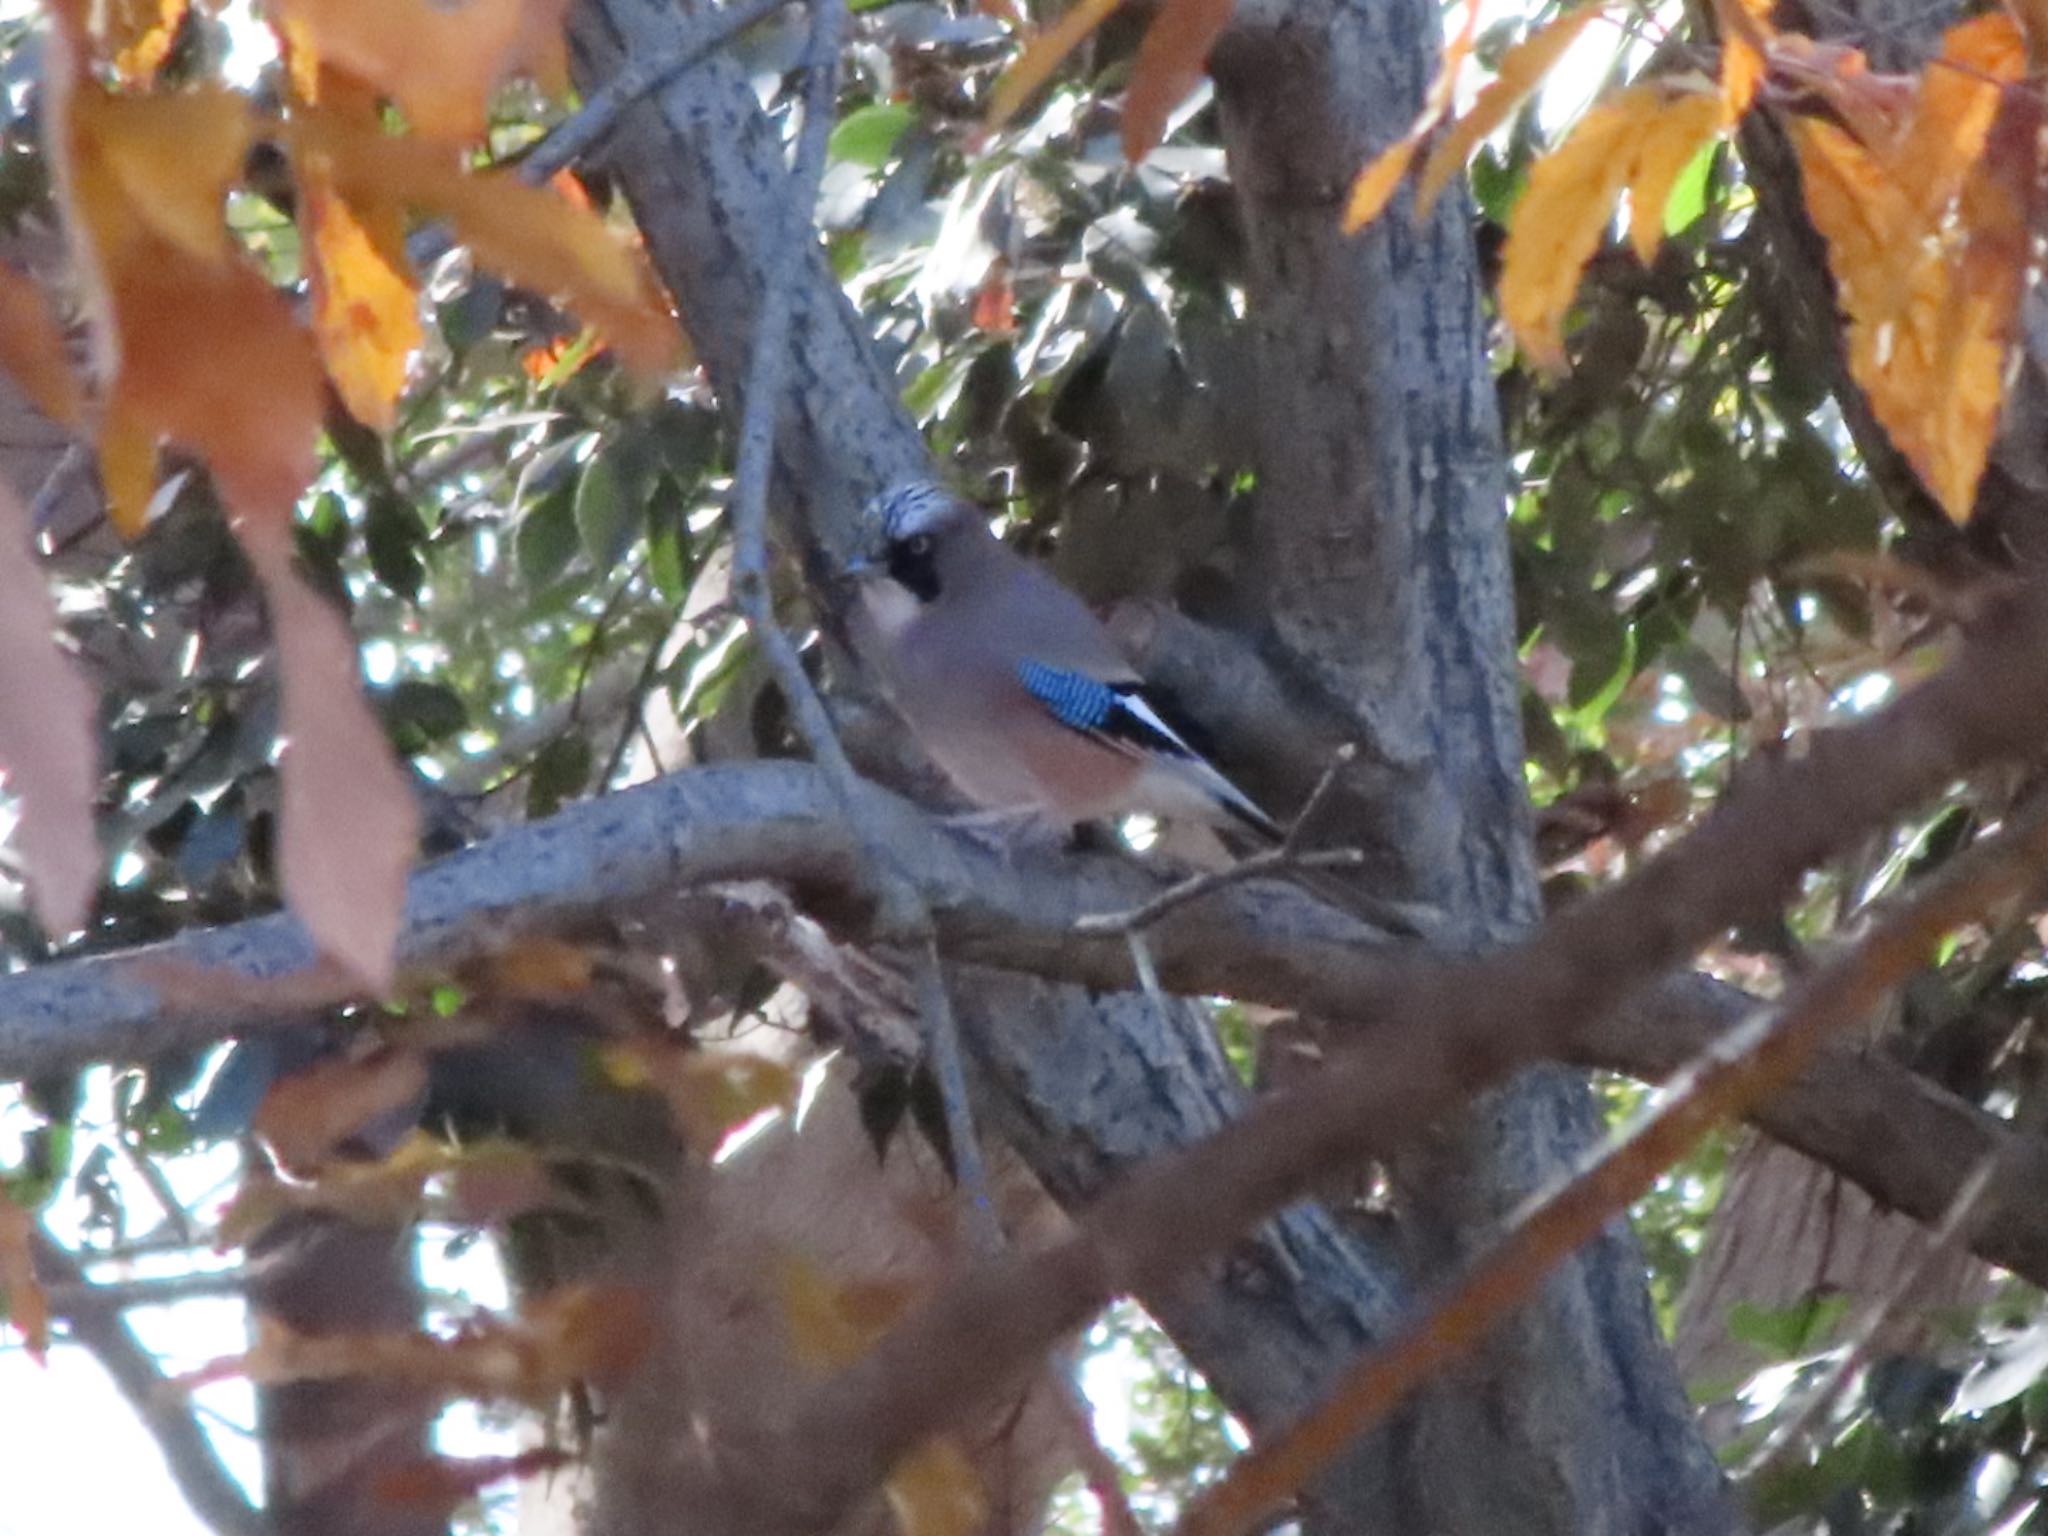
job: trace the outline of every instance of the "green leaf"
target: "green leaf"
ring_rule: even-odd
[[[593,565],[602,571],[613,567],[631,543],[636,530],[629,505],[629,492],[621,472],[620,455],[609,450],[593,456],[584,466],[577,481],[572,512],[582,549]]]
[[[392,688],[381,703],[384,720],[398,750],[409,756],[458,734],[468,726],[468,711],[460,695],[444,684],[408,679]]]
[[[1756,1347],[1782,1362],[1811,1355],[1846,1315],[1850,1301],[1843,1295],[1812,1296],[1784,1308],[1773,1309],[1739,1301],[1728,1312],[1728,1330],[1733,1337]]]
[[[1711,139],[1700,148],[1675,181],[1663,215],[1663,231],[1668,236],[1677,236],[1705,213],[1715,156],[1719,148],[1719,140]]]
[[[835,160],[847,161],[878,170],[887,163],[900,137],[915,120],[915,113],[908,105],[886,101],[856,109],[835,126],[828,141],[828,155]]]
[[[425,537],[425,529],[412,506],[403,498],[391,492],[377,492],[371,496],[365,515],[364,536],[372,574],[393,593],[410,601],[417,601],[425,569],[419,551]]]
[[[569,487],[561,487],[544,494],[533,502],[520,522],[515,537],[515,557],[522,578],[535,590],[550,586],[562,575],[577,552],[578,534],[574,510],[574,497]]]
[[[669,603],[680,606],[688,596],[692,581],[691,550],[682,497],[671,483],[664,481],[649,500],[647,510],[648,540],[648,571],[656,589]]]
[[[589,741],[580,732],[565,732],[548,743],[536,757],[530,777],[528,795],[528,815],[536,819],[551,815],[566,800],[582,793],[589,781],[593,766],[593,754]]]

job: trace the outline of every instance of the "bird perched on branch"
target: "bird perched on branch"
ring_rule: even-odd
[[[896,484],[870,501],[862,513],[863,547],[846,572],[858,584],[865,645],[891,698],[929,755],[968,799],[989,812],[1065,829],[1077,823],[1138,813],[1241,829],[1275,841],[1280,828],[1197,751],[1171,723],[1094,614],[1074,594],[995,537],[979,509],[932,483],[915,481]]]

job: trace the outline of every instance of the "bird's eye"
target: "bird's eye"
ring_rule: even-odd
[[[925,534],[919,534],[910,537],[904,541],[903,552],[913,559],[922,560],[930,555],[933,545],[932,537]]]

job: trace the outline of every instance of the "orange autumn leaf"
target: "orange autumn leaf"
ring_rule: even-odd
[[[324,166],[302,165],[298,178],[300,224],[311,291],[314,333],[329,376],[349,413],[373,430],[390,431],[410,360],[422,342],[416,285],[404,250],[402,218],[389,206],[361,214],[333,191]]]
[[[1447,130],[1426,161],[1418,183],[1417,218],[1426,217],[1445,185],[1484,139],[1500,125],[1558,61],[1591,21],[1604,12],[1606,0],[1586,0],[1556,17],[1505,53],[1495,78],[1479,94],[1470,110]]]
[[[36,558],[29,510],[6,484],[0,481],[0,772],[20,812],[13,832],[35,908],[47,932],[57,937],[84,927],[99,883],[102,861],[94,823],[94,799],[100,773],[95,694],[74,660],[56,643],[57,613]]]
[[[562,24],[568,0],[464,0],[450,5],[428,0],[274,0],[296,81],[304,88],[316,63],[353,76],[393,99],[419,133],[446,140],[472,141],[483,135],[491,95],[504,80],[529,74],[552,92],[567,82]]]
[[[623,1089],[651,1088],[666,1098],[671,1116],[692,1149],[707,1157],[715,1153],[731,1133],[764,1111],[793,1108],[800,1082],[787,1064],[745,1052],[684,1050],[656,1041],[633,1041],[607,1045],[600,1051],[600,1063],[610,1081]]]
[[[74,425],[82,412],[82,395],[65,340],[38,285],[31,277],[0,263],[0,364],[40,412],[59,424]]]
[[[991,90],[985,125],[990,132],[1000,127],[1047,81],[1063,60],[1117,10],[1123,0],[1079,0],[1053,25],[1029,38],[1020,54],[1004,71]]]
[[[2004,93],[2002,85],[2022,79],[2026,71],[2025,45],[2011,17],[1995,12],[1957,24],[1944,35],[1940,56],[1923,71],[1911,118],[1895,151],[1885,159],[1906,197],[1913,226],[1894,232],[1908,242],[1932,232],[1981,155]]]
[[[236,259],[218,265],[196,262],[166,243],[151,241],[132,248],[122,266],[112,274],[111,293],[121,347],[119,368],[100,428],[103,456],[112,432],[129,438],[112,444],[117,461],[133,465],[136,449],[166,437],[203,455],[230,506],[241,516],[283,523],[315,471],[317,438],[323,411],[321,372],[307,336],[264,278]],[[146,484],[138,497],[131,488],[110,497],[110,512],[126,534],[138,533],[147,500]]]
[[[0,1184],[0,1297],[5,1299],[7,1321],[22,1336],[27,1354],[40,1365],[46,1363],[50,1334],[50,1316],[47,1297],[34,1271],[32,1243],[34,1224],[31,1215],[12,1199],[4,1186]]]
[[[279,865],[284,897],[320,947],[374,994],[388,990],[395,971],[395,948],[405,901],[406,875],[418,847],[419,811],[412,787],[362,694],[355,640],[339,611],[305,584],[294,567],[291,533],[286,522],[243,517],[235,529],[263,587],[283,674],[280,839]]]
[[[1211,49],[1231,18],[1236,0],[1165,0],[1149,25],[1139,48],[1123,110],[1122,146],[1127,162],[1138,163],[1162,140],[1170,114],[1199,82]]]
[[[523,286],[560,298],[599,330],[622,362],[644,378],[657,378],[675,366],[683,353],[682,337],[641,258],[594,215],[567,202],[551,190],[525,186],[507,174],[468,174],[453,153],[431,141],[390,136],[321,114],[308,114],[292,126],[296,158],[318,157],[331,166],[336,191],[358,210],[419,206],[446,217],[483,264]]]
[[[1543,369],[1561,372],[1566,362],[1561,331],[1583,270],[1600,243],[1633,166],[1632,149],[1663,105],[1655,89],[1636,87],[1621,91],[1591,109],[1560,145],[1532,166],[1525,193],[1515,208],[1503,254],[1500,299],[1502,315],[1532,359]]]
[[[1355,177],[1340,226],[1346,234],[1355,232],[1375,220],[1391,200],[1425,138],[1443,118],[1454,99],[1457,79],[1475,41],[1480,0],[1468,0],[1460,31],[1450,39],[1422,109],[1408,131],[1373,160]]]
[[[103,51],[110,54],[114,73],[125,82],[146,82],[152,79],[164,61],[189,8],[189,0],[114,0],[100,9],[104,18]]]
[[[2016,319],[2030,240],[2039,106],[2019,89],[2008,94],[1951,217],[1942,209],[1939,227],[1913,237],[1923,218],[1900,174],[1852,136],[1830,123],[1800,119],[1794,131],[1809,215],[1824,239],[1847,329],[1849,370],[1890,437],[1952,519],[1968,518],[1996,430],[2002,401],[2005,362]]]
[[[85,80],[71,94],[68,126],[79,194],[105,257],[129,239],[152,233],[202,260],[220,260],[230,253],[223,208],[229,188],[239,179],[255,129],[246,98],[225,88],[209,87],[169,94],[113,95]]]
[[[1714,10],[1723,42],[1719,76],[1720,114],[1723,125],[1732,125],[1747,111],[1768,70],[1767,52],[1774,32],[1769,21],[1772,0],[1716,0]]]
[[[112,518],[125,533],[137,532],[146,508],[157,442],[167,437],[206,457],[228,502],[244,515],[284,518],[312,476],[323,401],[320,373],[307,338],[268,283],[236,253],[223,225],[223,198],[237,175],[253,129],[245,102],[227,91],[203,90],[169,96],[113,97],[66,66],[59,34],[50,72],[53,166],[95,334],[95,363],[106,393],[96,435]]]
[[[1651,119],[1633,147],[1628,182],[1630,198],[1630,240],[1639,260],[1646,265],[1653,261],[1664,237],[1664,219],[1676,181],[1697,154],[1723,127],[1723,103],[1714,96],[1687,95],[1669,103]]]

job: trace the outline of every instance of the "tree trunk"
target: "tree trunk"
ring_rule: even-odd
[[[1268,614],[1279,664],[1350,707],[1378,773],[1372,803],[1352,805],[1341,835],[1377,850],[1375,894],[1434,908],[1449,939],[1470,943],[1505,938],[1533,924],[1541,913],[1524,790],[1501,441],[1480,309],[1476,260],[1464,198],[1446,197],[1420,226],[1406,202],[1362,237],[1343,236],[1338,217],[1354,171],[1412,120],[1437,61],[1436,5],[1338,0],[1247,0],[1213,61],[1233,179],[1246,217],[1262,435],[1257,608]],[[1557,1275],[1468,1368],[1427,1395],[1403,1479],[1420,1528],[1441,1530],[1704,1531],[1728,1528],[1733,1518],[1655,1327],[1635,1242],[1618,1226]],[[1394,1173],[1411,1262],[1420,1278],[1443,1273],[1569,1167],[1603,1132],[1587,1086],[1573,1074],[1545,1070],[1476,1105]]]
[[[1280,643],[1356,716],[1402,796],[1353,809],[1392,869],[1392,890],[1438,904],[1467,936],[1508,934],[1533,917],[1500,493],[1501,463],[1461,212],[1449,207],[1421,244],[1396,234],[1348,247],[1336,239],[1337,197],[1365,150],[1411,116],[1434,57],[1436,14],[1428,0],[1405,0],[1376,12],[1301,11],[1240,22],[1225,81],[1234,162],[1259,240],[1258,327],[1268,378],[1265,504],[1269,509],[1265,578]],[[1549,1289],[1543,1307],[1409,1432],[1380,1437],[1322,1490],[1322,1521],[1349,1530],[1709,1530],[1728,1524],[1713,1466],[1692,1434],[1673,1370],[1656,1342],[1632,1244],[1620,1233]],[[1085,1202],[1121,1169],[1214,1128],[1242,1097],[1197,1011],[959,972],[952,985],[970,1050],[994,1101],[987,1111],[1061,1200]],[[783,178],[781,145],[736,66],[715,58],[626,116],[606,153],[729,411],[735,409]],[[1289,1419],[1393,1319],[1410,1291],[1398,1259],[1301,1206],[1215,1266],[1146,1301],[1255,1435]],[[864,496],[925,458],[858,321],[814,250],[793,297],[792,384],[778,455],[781,528],[805,548],[844,548],[847,518]],[[1480,1110],[1406,1184],[1434,1205],[1411,1259],[1428,1276],[1598,1130],[1582,1086],[1553,1073]],[[571,23],[576,66],[587,88],[671,34],[671,0],[585,0]],[[1278,48],[1288,70],[1251,69],[1301,117],[1252,107],[1245,70]],[[1284,430],[1291,404],[1305,409],[1299,438]],[[634,1427],[617,1414],[607,1432],[630,1439]],[[1378,91],[1371,117],[1349,103]]]

